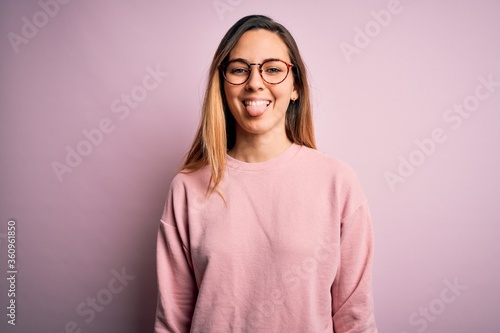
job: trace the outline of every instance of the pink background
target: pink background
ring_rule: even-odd
[[[418,0],[384,1],[299,1],[225,0],[73,1],[55,6],[53,0],[41,0],[53,17],[42,13],[42,7],[36,0],[0,2],[0,106],[1,110],[0,133],[0,222],[1,276],[6,276],[7,220],[17,221],[17,326],[6,325],[7,281],[0,279],[0,332],[65,332],[129,332],[152,332],[156,297],[155,258],[156,232],[168,187],[196,131],[208,67],[216,47],[225,31],[240,17],[256,13],[268,14],[289,28],[296,39],[307,64],[311,80],[318,149],[341,158],[357,171],[370,202],[376,238],[376,253],[373,285],[379,332],[499,332],[500,263],[499,256],[500,85],[478,88],[482,101],[473,96],[482,78],[500,82],[500,1]],[[57,177],[53,163],[66,164],[67,146],[87,154]],[[452,106],[465,103],[474,110],[459,116]],[[404,177],[397,174],[401,159],[414,161],[417,167],[400,166]],[[126,94],[135,96],[134,109],[120,101]],[[85,143],[84,130],[94,133],[94,144]],[[358,49],[348,57],[341,50],[348,44]],[[386,178],[388,171],[400,179],[391,187]],[[129,279],[121,284],[114,276],[124,270]],[[436,128],[444,142],[429,143]],[[102,306],[95,310],[86,302],[95,297]],[[18,40],[30,35],[19,45],[9,39],[16,33]],[[22,26],[35,20],[37,32]],[[157,81],[147,75],[158,67]],[[104,123],[105,134],[94,130]],[[420,149],[415,140],[427,144]]]

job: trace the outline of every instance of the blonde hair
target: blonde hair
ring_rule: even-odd
[[[223,178],[226,162],[226,152],[233,147],[236,139],[235,126],[235,120],[228,108],[223,87],[223,79],[220,68],[228,59],[230,53],[242,35],[249,30],[264,29],[276,33],[287,46],[290,59],[293,65],[292,70],[294,80],[299,92],[299,98],[293,103],[289,104],[286,114],[285,128],[288,139],[294,143],[316,149],[314,134],[309,89],[305,67],[295,41],[290,33],[285,27],[268,17],[260,15],[250,15],[241,19],[230,28],[221,41],[216,51],[209,70],[209,79],[203,103],[201,120],[197,132],[181,169],[182,173],[190,173],[198,170],[205,166],[209,165],[211,174],[207,190],[208,195],[216,191],[220,193],[218,187]]]

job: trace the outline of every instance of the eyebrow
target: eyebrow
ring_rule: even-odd
[[[231,59],[227,62],[237,61],[241,61],[246,63],[251,64],[247,59],[241,58],[234,58],[236,59]],[[260,63],[262,63],[268,61],[278,60],[282,60],[283,61],[282,59],[276,58],[267,58],[265,59]]]

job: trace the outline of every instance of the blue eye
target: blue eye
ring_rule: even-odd
[[[275,67],[271,68],[266,68],[266,73],[271,74],[278,74],[282,72],[283,70],[279,68]]]
[[[242,68],[231,68],[233,69],[229,69],[229,73],[235,75],[246,75],[244,74],[248,73],[248,69]]]

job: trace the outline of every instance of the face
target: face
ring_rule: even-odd
[[[290,101],[298,98],[298,94],[291,69],[283,82],[274,85],[266,83],[260,75],[258,66],[251,66],[252,69],[248,81],[240,85],[232,85],[224,80],[224,89],[228,106],[237,123],[237,134],[263,135],[267,134],[276,135],[285,135],[285,114]],[[275,33],[262,29],[257,30],[251,30],[244,33],[230,53],[229,60],[242,59],[249,63],[261,63],[265,60],[273,58],[282,60],[287,63],[291,63],[286,45]]]

